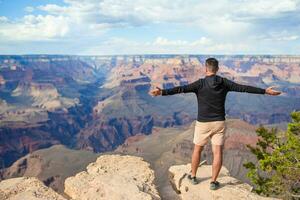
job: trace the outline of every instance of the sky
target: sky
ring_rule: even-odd
[[[279,54],[300,55],[300,0],[170,0],[29,0],[0,0],[0,54],[61,54],[84,55],[157,54]]]

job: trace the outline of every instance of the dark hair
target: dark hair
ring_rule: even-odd
[[[206,59],[206,60],[205,64],[209,71],[214,72],[212,73],[216,73],[218,71],[219,67],[219,63],[217,59],[213,58],[210,58]]]

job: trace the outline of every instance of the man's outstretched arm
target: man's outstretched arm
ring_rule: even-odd
[[[266,89],[264,89],[257,87],[246,85],[238,84],[225,78],[224,79],[223,78],[225,86],[228,88],[228,91],[244,92],[258,94],[262,94],[277,95],[281,94],[281,92],[274,90],[273,91],[274,86]]]
[[[201,85],[201,79],[198,79],[198,80],[186,85],[173,87],[173,88],[166,89],[162,89],[158,87],[156,87],[157,89],[150,92],[152,94],[150,95],[156,96],[160,95],[164,96],[167,95],[171,95],[181,93],[187,93],[192,92],[196,93]]]

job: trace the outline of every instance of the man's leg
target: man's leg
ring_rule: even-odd
[[[191,171],[192,171],[191,174],[192,177],[196,176],[196,174],[200,161],[201,157],[201,153],[203,149],[203,146],[197,145],[195,143],[193,152],[192,156],[192,158]]]
[[[217,178],[219,174],[220,170],[222,166],[222,159],[223,149],[223,145],[212,145],[213,157],[212,174],[212,180],[213,182],[216,181]]]

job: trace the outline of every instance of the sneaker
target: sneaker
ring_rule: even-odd
[[[212,181],[214,182],[210,182],[210,188],[211,190],[215,190],[219,188],[220,187],[220,183],[217,181]]]
[[[193,178],[189,173],[188,178],[191,184],[195,185],[198,184],[198,181],[195,175]]]

